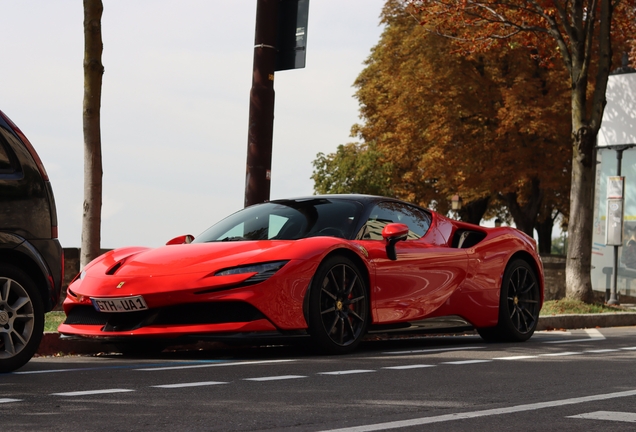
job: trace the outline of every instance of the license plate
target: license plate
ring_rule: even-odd
[[[130,296],[132,297],[112,298],[91,298],[91,300],[95,309],[101,312],[107,312],[111,313],[116,312],[131,312],[143,310],[147,310],[148,306],[142,296]]]

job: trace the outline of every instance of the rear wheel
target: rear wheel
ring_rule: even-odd
[[[28,362],[38,349],[42,337],[44,325],[44,310],[42,302],[35,284],[30,277],[18,268],[10,265],[2,264],[0,268],[0,373],[10,372],[22,366]]]
[[[309,296],[309,330],[313,340],[323,351],[335,354],[342,354],[352,351],[358,346],[366,332],[369,319],[368,288],[362,275],[355,264],[350,260],[344,257],[337,256],[328,259],[320,265],[313,280]]]
[[[499,315],[498,325],[494,327],[478,329],[480,336],[487,341],[503,341],[516,342],[528,340],[534,332],[538,323],[540,307],[540,288],[535,272],[526,261],[518,259],[509,264],[504,274],[500,296]]]

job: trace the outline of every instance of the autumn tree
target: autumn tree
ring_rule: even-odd
[[[574,1],[556,0],[404,0],[426,31],[445,36],[459,49],[471,54],[497,51],[510,44],[518,44],[527,48],[530,55],[549,65],[559,62],[567,69],[570,83],[571,125],[571,178],[569,230],[566,271],[566,296],[590,302],[593,297],[590,274],[593,219],[592,213],[595,160],[594,148],[605,104],[605,93],[612,62],[612,45],[624,45],[626,40],[634,39],[634,15],[636,8],[636,0],[578,0]]]
[[[492,52],[476,58],[469,58],[453,52],[451,41],[425,31],[407,12],[401,1],[387,1],[382,16],[385,28],[380,41],[374,48],[355,84],[363,123],[354,126],[353,131],[364,143],[372,143],[378,166],[390,166],[390,187],[395,196],[446,212],[450,196],[459,193],[465,202],[460,214],[463,219],[477,224],[491,204],[507,206],[514,215],[517,226],[531,234],[542,203],[550,201],[552,194],[568,189],[569,184],[562,174],[567,168],[567,152],[563,144],[569,133],[569,112],[565,71],[548,69],[527,56],[524,47],[509,46],[499,52]]]
[[[102,193],[102,166],[100,120],[100,113],[102,78],[104,70],[101,60],[102,53],[101,18],[103,10],[102,0],[84,0],[84,31],[85,49],[83,66],[84,70],[83,125],[84,145],[84,193],[80,265],[83,267],[100,254],[100,240]]]

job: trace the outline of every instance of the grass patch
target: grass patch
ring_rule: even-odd
[[[541,310],[540,315],[576,314],[601,313],[626,312],[625,308],[615,306],[611,306],[600,303],[588,304],[580,301],[567,299],[546,301]]]
[[[65,317],[64,312],[58,311],[52,311],[54,312],[49,312],[45,314],[45,321],[44,332],[56,332],[59,325],[64,321]]]

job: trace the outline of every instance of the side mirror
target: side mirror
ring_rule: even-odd
[[[409,229],[407,225],[400,223],[390,223],[385,226],[382,231],[382,236],[385,240],[387,242],[386,247],[386,251],[387,255],[390,260],[397,260],[397,258],[395,246],[398,241],[406,240],[409,232]]]
[[[166,245],[189,244],[194,240],[194,236],[190,235],[184,235],[173,238],[166,243]]]

